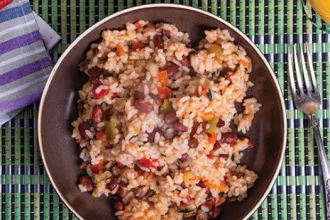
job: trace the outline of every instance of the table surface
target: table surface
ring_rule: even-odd
[[[314,63],[317,73],[317,79],[323,100],[321,108],[318,114],[326,148],[330,150],[330,85],[330,35],[324,33],[315,27],[305,14],[302,6],[299,1],[269,0],[270,1],[256,0],[245,1],[235,0],[177,0],[168,2],[188,5],[208,11],[228,21],[237,27],[258,45],[275,71],[285,99],[288,119],[288,139],[286,153],[279,176],[269,195],[256,212],[252,215],[251,219],[326,219],[322,180],[320,176],[318,157],[311,130],[303,114],[295,109],[288,88],[287,76],[286,49],[287,44],[309,41],[313,46],[313,55]],[[38,103],[25,108],[16,118],[0,127],[1,136],[0,199],[0,219],[77,219],[60,200],[50,183],[42,163],[38,146],[37,127]],[[62,42],[55,47],[51,53],[54,64],[64,51],[77,36],[89,27],[106,16],[123,9],[138,5],[161,1],[135,0],[99,0],[81,1],[56,0],[40,1],[33,0],[31,3],[35,11],[62,36]],[[319,25],[324,25],[319,17],[313,15],[312,21]]]

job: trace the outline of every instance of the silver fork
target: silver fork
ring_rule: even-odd
[[[288,47],[288,58],[289,76],[291,87],[292,95],[296,108],[305,113],[313,129],[314,137],[316,141],[318,147],[318,151],[321,164],[324,183],[325,189],[326,201],[327,219],[330,219],[330,169],[328,164],[327,157],[324,147],[319,128],[318,121],[316,114],[321,102],[320,94],[318,90],[316,79],[311,56],[307,43],[305,45],[299,44],[299,54],[297,51],[297,45],[293,45],[293,55],[290,47]],[[307,59],[307,64],[305,61],[304,50],[305,48]],[[294,68],[292,67],[294,62]]]

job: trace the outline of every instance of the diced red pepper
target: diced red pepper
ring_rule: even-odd
[[[101,171],[104,167],[105,166],[101,163],[99,164],[95,164],[90,166],[91,169],[93,173],[99,173],[99,171]]]
[[[134,43],[132,47],[132,50],[135,51],[138,49],[142,49],[145,48],[145,44],[139,41],[138,41]]]
[[[213,157],[213,153],[211,152],[206,156],[210,159],[211,159],[215,158]]]
[[[10,4],[13,0],[0,0],[0,9],[4,8],[5,7]]]
[[[159,97],[163,100],[164,100],[170,97],[171,96],[172,90],[170,88],[163,86],[159,86],[158,88],[157,86]]]
[[[117,167],[122,169],[126,166],[124,165],[120,162],[117,161]]]
[[[140,165],[147,168],[153,167],[151,168],[158,168],[160,165],[158,160],[151,160],[147,158],[143,157],[145,158],[141,158],[140,161]]]
[[[96,91],[98,87],[94,87],[92,91],[93,93],[94,98],[102,98],[107,95],[109,94],[109,90],[105,89],[102,89],[98,94]]]
[[[96,139],[99,140],[103,141],[107,141],[106,134],[105,132],[97,132],[96,135]]]

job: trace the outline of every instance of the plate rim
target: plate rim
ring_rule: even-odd
[[[118,16],[137,10],[149,8],[171,8],[188,10],[205,15],[221,22],[229,27],[247,41],[257,53],[271,74],[272,79],[280,99],[280,105],[283,117],[282,118],[283,132],[282,149],[279,162],[270,183],[260,199],[252,209],[245,215],[243,219],[248,219],[260,206],[262,202],[266,199],[277,178],[284,158],[286,148],[287,136],[287,129],[286,110],[283,95],[275,74],[273,70],[264,56],[256,45],[244,34],[236,27],[225,20],[209,12],[198,9],[191,6],[182,5],[166,3],[158,3],[154,4],[148,4],[134,7],[122,10],[104,18],[93,25],[86,30],[72,43],[70,45],[60,57],[53,68],[45,85],[40,102],[38,118],[38,138],[39,148],[44,167],[50,180],[52,185],[63,202],[79,219],[84,219],[71,205],[58,188],[58,187],[51,173],[45,156],[43,144],[42,126],[43,110],[45,100],[53,78],[58,68],[67,55],[77,43],[96,28],[106,22]]]

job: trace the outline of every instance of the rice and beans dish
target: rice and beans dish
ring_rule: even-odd
[[[87,173],[79,178],[78,188],[83,192],[92,192],[92,196],[96,197],[113,195],[115,214],[119,219],[181,219],[194,216],[198,219],[212,219],[220,214],[222,203],[229,201],[240,201],[247,196],[247,190],[252,187],[258,176],[240,162],[245,150],[253,148],[252,139],[238,136],[230,127],[232,121],[239,132],[246,133],[251,126],[254,115],[261,106],[254,97],[246,97],[247,88],[254,86],[249,80],[252,64],[244,49],[234,41],[228,30],[205,30],[205,39],[201,40],[196,49],[191,47],[188,33],[180,32],[175,25],[163,23],[154,24],[147,21],[140,20],[135,23],[127,23],[125,30],[106,30],[102,32],[102,42],[93,43],[79,69],[90,77],[79,92],[78,110],[80,116],[72,124],[74,128],[72,137],[79,143],[79,156],[82,160],[81,167]],[[241,103],[243,111],[238,113],[234,103]]]

